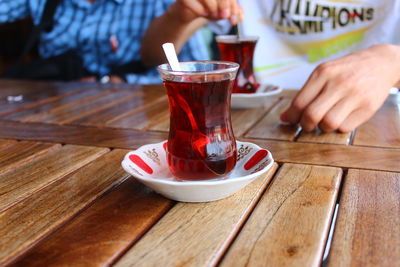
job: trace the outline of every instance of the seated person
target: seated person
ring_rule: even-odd
[[[197,30],[206,24],[208,20],[230,19],[231,23],[235,23],[236,18],[240,11],[235,0],[131,0],[0,0],[0,22],[10,22],[22,18],[31,16],[35,25],[40,25],[45,8],[52,10],[46,5],[52,5],[55,10],[50,20],[52,25],[46,25],[40,30],[39,43],[39,51],[42,58],[50,59],[53,64],[63,67],[71,63],[71,58],[77,57],[81,63],[82,73],[72,75],[86,81],[93,81],[107,75],[111,75],[111,81],[121,81],[121,77],[132,83],[157,83],[161,81],[154,66],[165,61],[164,57],[154,60],[154,55],[161,56],[161,43],[169,41],[175,42],[179,55],[180,60],[201,60],[208,59],[207,49],[201,35]],[[141,52],[141,41],[148,27],[154,24],[155,31],[151,31],[144,40],[144,44],[148,49],[143,50],[143,59]],[[74,62],[72,70],[76,72],[79,67]],[[39,68],[42,64],[38,64],[33,68]],[[130,73],[129,69],[139,73]]]
[[[240,1],[246,14],[253,14],[243,21],[244,34],[260,36],[255,55],[255,70],[260,82],[276,84],[291,89],[301,88],[288,109],[281,116],[281,120],[295,124],[299,123],[305,131],[311,131],[317,127],[326,132],[337,130],[344,132],[351,131],[371,117],[382,104],[388,95],[391,87],[400,85],[400,32],[398,26],[400,22],[399,10],[393,7],[400,5],[400,0],[330,1],[315,1],[246,0]]]

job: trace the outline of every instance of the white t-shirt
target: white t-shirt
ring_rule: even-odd
[[[245,19],[243,23],[243,32],[247,35],[258,35],[260,38],[256,48],[254,63],[256,74],[259,82],[276,84],[287,88],[300,89],[316,66],[321,63],[379,43],[387,43],[400,44],[400,0],[240,0],[245,12]]]

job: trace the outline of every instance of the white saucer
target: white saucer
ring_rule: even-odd
[[[271,168],[274,161],[270,152],[252,143],[237,141],[237,148],[238,154],[236,166],[229,176],[219,179],[199,181],[183,181],[175,179],[168,168],[165,151],[166,141],[160,142],[161,143],[145,145],[135,150],[127,153],[122,162],[122,167],[139,181],[164,196],[171,199],[184,202],[206,202],[221,199],[230,196],[266,172]]]
[[[248,93],[250,94],[242,93],[232,93],[231,104],[232,108],[240,109],[249,108],[254,108],[263,106],[266,102],[268,97],[278,94],[282,92],[282,88],[278,86],[274,85],[266,84],[261,84],[256,93]]]

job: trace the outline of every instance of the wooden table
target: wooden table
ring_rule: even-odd
[[[161,141],[167,138],[168,124],[168,106],[164,90],[159,86],[141,86],[87,84],[37,83],[0,80],[0,265],[33,266],[94,266],[114,264],[120,266],[202,266],[211,265],[232,266],[324,266],[400,266],[400,96],[391,96],[374,117],[351,134],[305,134],[295,127],[280,125],[278,119],[280,113],[289,103],[295,92],[286,91],[267,102],[264,107],[245,110],[234,110],[232,118],[237,139],[253,142],[270,150],[277,162],[271,171],[231,197],[216,202],[192,204],[174,202],[164,198],[137,182],[122,170],[119,163],[126,152],[142,145]],[[6,101],[11,96],[23,95],[23,102]],[[333,219],[338,202],[337,221]]]

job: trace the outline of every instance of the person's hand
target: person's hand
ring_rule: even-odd
[[[175,0],[164,14],[154,19],[148,28],[142,39],[140,52],[142,62],[147,66],[155,66],[165,62],[165,56],[161,47],[164,43],[169,42],[173,43],[178,54],[184,45],[195,32],[206,25],[210,20],[229,19],[232,24],[235,24],[243,19],[243,12],[236,0]]]
[[[236,25],[239,19],[240,22],[243,17],[243,13],[242,9],[237,2],[237,0],[177,0],[172,7],[171,12],[177,12],[174,14],[183,20],[185,22],[189,22],[197,18],[202,17],[211,20],[229,19],[232,25]]]
[[[384,44],[382,45],[376,45],[369,48],[329,62],[319,65],[311,75],[304,86],[292,101],[291,105],[281,116],[282,121],[294,124],[300,123],[301,127],[306,131],[311,131],[318,126],[322,131],[327,132],[337,130],[341,132],[348,132],[353,130],[372,116],[383,103],[389,93],[391,87],[395,85],[400,79],[400,46]]]

